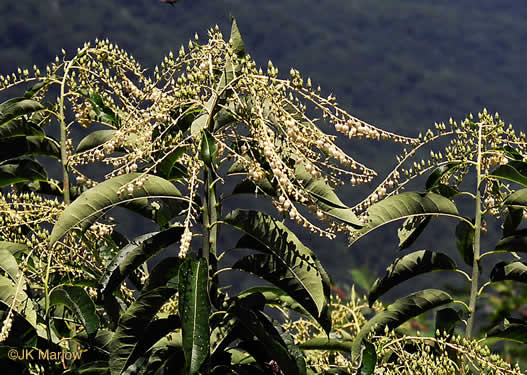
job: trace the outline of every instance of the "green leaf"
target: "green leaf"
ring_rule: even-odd
[[[183,346],[185,355],[185,366],[189,375],[197,373],[202,365],[209,355],[210,344],[209,335],[209,325],[210,305],[208,293],[208,266],[207,261],[203,258],[196,260],[189,258],[180,266],[179,277],[179,311],[182,323]]]
[[[50,138],[38,136],[18,136],[0,139],[0,160],[4,160],[26,156],[47,156],[59,159],[60,157],[60,150],[58,144]]]
[[[232,23],[230,41],[232,43],[232,47],[233,51],[238,57],[239,58],[241,58],[245,56],[245,45],[241,36],[241,34],[238,28],[236,20],[233,16],[232,18]]]
[[[112,375],[120,374],[129,367],[137,356],[134,352],[139,344],[141,339],[145,338],[147,340],[150,333],[148,330],[149,324],[162,306],[167,301],[176,293],[178,282],[176,277],[172,282],[167,283],[168,286],[161,286],[144,291],[139,296],[119,319],[118,327],[114,334],[110,343],[110,360],[109,364]]]
[[[522,174],[515,168],[510,164],[504,164],[506,165],[501,165],[492,171],[489,177],[494,177],[514,182],[523,186],[527,188],[527,177]]]
[[[256,182],[256,183],[249,179],[245,179],[241,182],[236,185],[231,194],[255,194],[260,191],[262,191],[266,194],[272,197],[276,196],[276,189],[274,185],[270,182],[268,178],[262,178]]]
[[[35,84],[28,90],[24,93],[24,98],[29,99],[31,99],[36,93],[49,84],[50,80],[46,78],[46,79]]]
[[[501,339],[520,343],[527,344],[527,324],[515,323],[510,324],[506,324],[503,328],[499,327],[496,327],[490,330],[487,334],[487,338],[497,338]]]
[[[358,371],[360,375],[369,375],[373,374],[376,366],[377,360],[376,349],[374,345],[369,342],[364,342],[365,348],[362,353],[362,358],[361,365]]]
[[[370,306],[382,295],[395,286],[411,278],[424,273],[443,270],[456,270],[456,264],[452,259],[445,254],[426,250],[420,250],[396,259],[387,269],[386,274],[382,279],[377,279],[369,291],[368,300]]]
[[[157,375],[163,372],[169,372],[176,375],[182,374],[184,358],[182,344],[182,337],[180,332],[172,332],[169,337],[165,337],[157,342],[147,353],[148,361],[145,367],[144,375]]]
[[[10,250],[6,247],[2,246],[3,242],[0,242],[0,268],[7,273],[13,282],[17,282],[21,276],[19,273],[18,263]]]
[[[236,304],[229,309],[237,316],[244,329],[241,335],[245,335],[246,340],[250,340],[255,336],[259,342],[246,341],[246,344],[252,346],[252,350],[248,350],[258,361],[259,353],[263,357],[270,358],[276,361],[280,369],[284,374],[293,375],[300,375],[306,372],[299,368],[299,364],[293,354],[289,351],[285,342],[273,325],[263,313],[249,309],[240,304]]]
[[[104,295],[111,293],[118,288],[121,283],[135,270],[141,265],[149,259],[171,244],[179,241],[184,229],[181,227],[173,227],[161,232],[155,232],[143,235],[138,237],[122,248],[110,263],[106,269],[100,281]]]
[[[177,147],[167,155],[163,156],[163,160],[159,163],[157,167],[157,171],[159,176],[164,178],[169,181],[172,181],[187,177],[188,174],[185,166],[176,162],[184,153],[186,149],[185,147]]]
[[[495,249],[497,251],[520,252],[527,252],[527,230],[523,229],[512,233],[511,235],[506,237],[502,239],[496,244]]]
[[[58,305],[64,305],[74,313],[78,317],[85,328],[88,335],[93,335],[97,330],[99,326],[99,320],[94,303],[85,290],[81,287],[77,286],[59,285],[51,290],[49,297],[50,303],[50,307]]]
[[[431,216],[417,216],[406,219],[402,226],[398,229],[399,245],[400,251],[412,245],[413,243],[423,231],[431,220]]]
[[[366,266],[362,267],[358,267],[354,268],[348,271],[351,276],[353,283],[361,288],[366,292],[370,289],[373,284],[375,280],[375,274]]]
[[[440,195],[433,193],[426,193],[406,192],[390,197],[384,199],[370,207],[367,212],[368,216],[368,221],[363,228],[355,232],[351,242],[352,243],[369,232],[383,225],[401,219],[417,216],[422,216],[439,215],[455,217],[459,219],[463,219],[459,214],[455,204],[450,200]]]
[[[198,135],[204,130],[208,128],[209,123],[209,119],[212,119],[213,112],[217,109],[217,97],[214,95],[209,98],[209,99],[201,110],[201,114],[196,117],[192,122],[190,128],[192,137],[196,137]],[[221,91],[221,87],[217,90],[217,91]]]
[[[232,112],[232,110],[228,110],[224,108],[223,108],[218,111],[214,117],[214,127],[213,129],[215,132],[219,130],[228,125],[232,124],[236,122],[236,118],[234,116]]]
[[[133,351],[127,361],[128,364],[132,365],[127,373],[133,373],[134,364],[149,357],[149,353],[146,352],[160,340],[167,336],[172,334],[176,329],[181,328],[181,321],[177,315],[170,315],[166,318],[159,318],[151,321],[145,331],[146,334],[140,337]]]
[[[117,127],[119,126],[119,120],[112,109],[104,103],[102,96],[96,93],[90,93],[87,97],[91,104],[94,112],[96,116],[95,120],[99,121],[102,123],[110,124]]]
[[[363,326],[354,341],[352,352],[355,356],[359,355],[362,343],[371,331],[375,333],[383,332],[386,326],[391,330],[396,328],[408,320],[421,314],[433,308],[452,302],[451,296],[444,292],[436,289],[426,289],[399,299],[387,307],[387,309],[377,314]]]
[[[503,226],[503,235],[504,237],[513,235],[523,219],[523,208],[508,207],[508,212],[505,218]]]
[[[284,290],[316,318],[327,330],[328,326],[324,323],[327,319],[327,306],[330,290],[330,281],[325,271],[314,253],[300,242],[296,236],[282,223],[268,215],[256,211],[234,210],[223,221],[248,234],[239,241],[237,247],[251,248],[265,252],[270,255],[251,256],[237,263],[236,267],[245,268],[273,283]],[[262,265],[267,270],[267,274],[258,269],[258,265]]]
[[[518,261],[510,263],[504,262],[500,262],[494,266],[491,272],[490,276],[490,280],[493,282],[508,280],[519,281],[517,282],[527,283],[527,266],[524,262]]]
[[[182,200],[168,199],[157,199],[153,201],[146,198],[129,201],[124,203],[123,202],[122,207],[155,222],[159,227],[164,228],[168,226],[171,219],[181,214],[182,211],[188,208],[188,203]]]
[[[28,249],[26,245],[21,244],[12,242],[4,241],[0,241],[0,248],[4,249],[8,251],[13,255],[17,255],[21,253],[27,253]]]
[[[361,228],[362,224],[359,222],[352,209],[342,203],[334,191],[332,187],[327,184],[322,178],[315,178],[307,171],[302,163],[296,163],[295,170],[295,176],[297,180],[310,194],[320,209],[329,215],[350,225],[355,228]]]
[[[447,173],[458,167],[461,163],[459,162],[450,162],[446,164],[436,168],[431,174],[427,180],[425,184],[425,186],[427,190],[431,190],[433,188],[438,186],[442,177]]]
[[[472,266],[474,257],[473,253],[473,249],[474,229],[470,224],[465,221],[461,221],[457,224],[455,233],[456,239],[456,246],[464,261],[467,265]]]
[[[27,121],[22,118],[20,119],[13,120],[0,126],[0,139],[17,136],[37,136],[44,137],[45,135],[44,131],[39,126],[32,122]]]
[[[520,160],[520,162],[523,158],[523,155],[517,151],[517,150],[512,147],[508,145],[501,148],[497,148],[494,150],[498,151],[502,151],[506,154],[509,159],[516,160]]]
[[[118,131],[111,129],[106,129],[104,130],[98,130],[92,132],[81,140],[77,147],[76,152],[77,153],[85,152],[86,151],[99,146],[111,140]]]
[[[9,306],[13,306],[13,309],[20,314],[30,323],[35,327],[37,326],[37,316],[33,306],[33,303],[22,288],[18,288],[9,278],[0,275],[0,300]]]
[[[176,199],[182,195],[177,188],[171,183],[159,177],[151,175],[145,175],[138,173],[132,173],[115,177],[105,181],[88,190],[83,193],[70,205],[62,213],[54,227],[50,236],[50,246],[64,236],[68,231],[77,226],[83,231],[86,229],[109,209],[121,203],[132,200],[146,197],[169,198]],[[126,194],[126,187],[136,179],[145,176],[147,179],[141,188],[134,186],[133,194]],[[122,195],[117,193],[124,188]]]
[[[526,207],[527,205],[527,189],[522,189],[516,191],[510,195],[505,199],[504,204],[509,206]]]
[[[20,98],[15,98],[14,100],[2,103],[3,104],[0,108],[0,125],[7,123],[7,122],[20,116],[30,114],[37,111],[44,109],[44,106],[38,102],[30,99]]]
[[[286,308],[290,310],[294,311],[302,315],[311,317],[311,314],[307,311],[287,293],[283,290],[279,288],[271,287],[254,287],[244,291],[237,296],[239,298],[243,298],[248,296],[254,293],[259,293],[263,295],[265,299],[265,304],[272,307],[282,308]]]
[[[36,347],[39,338],[48,339],[44,335],[44,330],[39,326],[35,327],[35,325],[30,322],[21,314],[14,310],[12,310],[10,305],[0,301],[0,322],[4,322],[7,318],[9,313],[11,314],[12,326],[6,339],[0,347],[0,355],[3,360],[7,359],[7,348],[12,347],[17,347],[21,348],[26,347]]]
[[[460,194],[459,190],[455,187],[449,185],[443,184],[441,184],[441,183],[431,189],[429,191],[440,195],[446,198],[451,199],[452,199]]]
[[[462,321],[462,320],[459,314],[455,309],[451,308],[446,308],[437,311],[436,318],[435,326],[436,330],[434,331],[440,330],[439,331],[442,336],[445,331],[448,335],[452,335],[457,324]]]
[[[47,180],[48,177],[46,172],[42,165],[36,161],[25,159],[13,159],[0,164],[0,188],[21,182],[34,181],[40,181]]]
[[[215,155],[218,148],[214,136],[205,128],[202,132],[201,150],[200,157],[206,165],[210,166],[215,163]]]
[[[168,283],[172,283],[177,280],[177,277],[179,273],[179,269],[183,261],[180,257],[169,257],[162,260],[151,270],[150,274],[141,292],[145,293],[158,287],[163,286]]]
[[[242,270],[256,275],[272,283],[280,288],[287,293],[302,306],[318,321],[321,316],[321,312],[319,312],[315,303],[312,298],[310,286],[317,287],[320,282],[320,277],[315,269],[312,275],[307,274],[298,267],[294,268],[276,256],[268,254],[253,254],[245,257],[236,262],[232,267],[234,269]],[[296,255],[291,255],[292,259]]]

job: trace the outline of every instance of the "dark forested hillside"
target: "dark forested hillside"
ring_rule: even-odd
[[[511,122],[519,129],[523,128],[527,110],[523,104],[527,98],[527,77],[524,69],[527,64],[527,3],[521,0],[446,0],[442,1],[402,0],[393,1],[371,0],[260,1],[224,0],[217,1],[195,0],[181,0],[172,7],[154,0],[25,0],[11,1],[5,0],[0,3],[0,73],[8,73],[19,67],[43,66],[64,48],[71,51],[96,38],[109,38],[130,52],[147,68],[152,68],[170,50],[176,50],[197,32],[204,39],[208,27],[218,23],[226,35],[230,22],[229,13],[236,17],[251,55],[264,67],[270,58],[286,77],[292,65],[321,86],[326,93],[333,92],[342,106],[363,120],[394,131],[414,135],[439,121],[446,121],[451,116],[459,118],[469,112],[478,112],[485,106],[492,112],[499,111],[507,122]],[[362,160],[383,172],[391,165],[391,153],[349,144],[356,153],[363,153]],[[374,257],[368,246],[363,246],[357,259],[384,267],[385,263]],[[320,254],[326,264],[334,262],[335,256],[342,257],[345,251],[345,244],[335,244],[334,254]],[[348,274],[342,267],[335,271],[339,278]],[[383,245],[380,239],[371,246]]]

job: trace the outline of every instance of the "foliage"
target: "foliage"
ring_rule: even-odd
[[[404,247],[410,245],[430,220],[414,218],[444,215],[460,219],[459,247],[468,258],[470,243],[480,243],[482,198],[488,213],[497,213],[495,202],[508,206],[511,215],[526,203],[521,190],[497,201],[509,187],[495,182],[504,179],[522,182],[524,141],[483,113],[480,123],[464,122],[459,130],[432,132],[418,138],[400,136],[365,123],[341,109],[331,94],[326,98],[293,68],[288,79],[278,78],[278,71],[270,61],[266,73],[251,60],[234,19],[228,43],[217,28],[209,30],[207,43],[200,44],[197,36],[175,56],[170,52],[150,78],[130,55],[109,41],[96,41],[94,48],[88,43],[69,59],[65,51],[42,73],[35,67],[32,76],[27,69],[0,79],[2,91],[32,82],[25,94],[0,104],[0,131],[3,145],[0,181],[7,193],[1,195],[0,266],[5,272],[0,281],[3,322],[0,338],[2,351],[25,348],[76,353],[82,358],[37,361],[1,359],[7,368],[20,372],[47,373],[150,374],[168,372],[185,374],[266,373],[295,375],[354,371],[371,375],[377,369],[403,373],[402,365],[439,366],[437,371],[465,373],[486,365],[491,373],[520,373],[477,343],[440,332],[435,338],[403,337],[389,331],[427,310],[454,302],[448,293],[433,289],[415,292],[383,309],[375,300],[396,284],[420,273],[457,267],[446,254],[422,250],[402,258],[390,268],[390,275],[375,283],[369,300],[377,314],[367,321],[367,306],[353,295],[349,305],[329,301],[332,282],[314,251],[307,247],[289,227],[296,224],[331,240],[340,232],[349,233],[354,240],[381,225],[402,218],[409,218],[402,233]],[[333,189],[349,181],[351,186],[371,182],[376,173],[341,150],[334,136],[321,131],[322,122],[349,138],[391,141],[408,146],[398,166],[366,200],[349,208]],[[492,184],[473,195],[478,205],[474,222],[461,216],[451,199],[461,194],[457,188],[471,165]],[[450,147],[446,162],[432,154],[433,162],[405,170],[402,164],[427,144],[448,134],[464,138]],[[140,215],[157,229],[126,237],[113,214],[117,205],[127,211],[123,216]],[[270,283],[234,294],[221,278],[232,270],[254,275]],[[417,176],[436,167],[424,193],[399,193],[408,181],[400,181],[400,173]],[[490,281],[522,280],[525,274],[521,263],[497,264]],[[517,211],[506,226],[507,237],[499,245],[499,251],[511,251],[510,247],[522,242]],[[267,198],[275,209],[273,213],[247,209],[238,198],[245,193]],[[497,338],[509,333],[521,340],[523,324],[517,321],[496,334]],[[62,181],[53,180],[45,158],[59,159]],[[473,290],[477,284],[479,245],[474,245],[472,274]],[[289,318],[292,312],[303,317],[281,324],[273,307]],[[489,168],[507,156],[515,160],[491,172]],[[222,248],[220,237],[238,238],[235,244]],[[427,356],[434,344],[434,350],[449,348],[444,355]],[[471,296],[469,326],[475,310],[475,299]],[[477,153],[472,148],[477,133]],[[59,139],[50,136],[56,127]],[[483,149],[483,138],[491,147]],[[310,114],[319,111],[320,120]],[[310,351],[324,349],[322,355]]]
[[[428,334],[414,334],[408,323],[396,330],[382,330],[376,335],[371,335],[362,353],[362,366],[352,360],[350,353],[353,341],[367,322],[367,316],[372,313],[382,311],[382,305],[377,302],[370,308],[367,300],[358,296],[352,289],[349,299],[343,301],[338,297],[332,298],[330,305],[333,331],[329,338],[313,323],[304,319],[292,320],[285,323],[283,327],[292,332],[299,347],[308,352],[307,361],[317,372],[338,374],[359,373],[369,374],[373,372],[361,372],[369,354],[375,365],[375,373],[404,374],[419,374],[424,373],[443,374],[474,373],[497,374],[520,374],[519,368],[511,366],[498,355],[490,352],[488,347],[477,340],[473,340],[439,331]]]
[[[484,110],[475,122],[472,115],[459,124],[451,120],[448,126],[436,123],[437,132],[428,131],[420,140],[418,145],[397,157],[398,165],[366,200],[356,207],[364,212],[358,218],[365,224],[361,230],[351,232],[351,242],[355,241],[375,228],[398,219],[407,219],[399,231],[401,249],[411,246],[430,222],[438,220],[436,216],[446,216],[458,220],[455,235],[458,253],[468,268],[468,274],[444,253],[433,251],[416,251],[395,259],[383,278],[376,281],[370,289],[368,299],[370,304],[391,289],[406,281],[424,273],[441,270],[456,271],[464,275],[470,284],[470,294],[462,297],[468,304],[460,300],[454,301],[463,308],[448,318],[455,325],[462,322],[463,315],[469,316],[466,322],[466,337],[470,338],[474,334],[475,320],[478,303],[485,296],[484,291],[489,285],[507,280],[525,283],[525,266],[519,253],[524,252],[524,230],[518,229],[524,219],[525,195],[525,171],[526,145],[524,132],[517,135],[511,126],[507,127],[497,114],[493,116]],[[378,322],[377,333],[384,325],[391,329],[431,308],[453,301],[452,297],[439,290],[432,295],[429,290],[417,293],[428,293],[429,297],[416,299],[414,294],[395,301],[365,325],[355,341],[354,352],[358,353],[362,341]],[[505,319],[505,328],[496,327],[485,331],[489,338],[497,337],[525,343],[522,332],[527,323],[524,318],[517,319],[512,316],[514,312],[510,310],[500,317]],[[501,221],[502,239],[489,251],[482,251],[482,236],[487,232],[491,216]],[[480,282],[482,271],[482,258],[505,252],[517,261],[494,262],[487,283]],[[401,192],[411,181],[429,172],[425,193]],[[443,152],[432,149],[428,160],[419,160],[426,148],[431,146],[445,138],[451,139]],[[458,211],[457,205],[466,209],[466,204],[460,204],[468,195],[473,201],[473,213],[462,217]],[[379,201],[380,193],[387,194],[387,198]],[[472,192],[464,190],[475,182]],[[513,323],[515,329],[509,328],[509,318]],[[436,324],[443,324],[439,315]]]
[[[229,43],[217,29],[210,29],[208,42],[200,45],[197,37],[175,57],[171,52],[150,78],[132,57],[108,41],[96,41],[94,48],[88,43],[69,59],[65,51],[42,74],[36,67],[32,76],[27,69],[1,79],[3,91],[30,82],[34,85],[22,96],[1,103],[1,125],[5,171],[2,184],[10,189],[2,198],[1,248],[6,276],[3,280],[2,297],[6,313],[2,330],[3,349],[28,347],[81,353],[83,359],[68,362],[69,372],[82,373],[92,367],[103,373],[174,371],[187,374],[264,371],[271,365],[277,373],[306,374],[304,355],[263,307],[275,305],[277,297],[287,307],[308,317],[329,333],[332,327],[328,309],[331,281],[314,252],[303,244],[284,221],[268,213],[238,208],[228,213],[223,212],[224,201],[234,202],[240,194],[255,193],[270,199],[279,214],[319,235],[334,239],[336,232],[361,227],[353,211],[333,192],[347,177],[354,185],[369,182],[376,173],[340,150],[335,136],[324,133],[307,113],[316,109],[335,130],[351,138],[369,138],[411,144],[416,140],[375,128],[351,116],[337,106],[332,96],[325,98],[292,68],[289,80],[277,78],[278,70],[269,62],[266,75],[251,60],[234,20]],[[271,290],[254,288],[236,296],[222,285],[222,274],[236,270],[254,274],[277,287]],[[129,240],[111,214],[117,205],[156,224],[156,231],[137,233]],[[223,249],[218,245],[219,232],[228,229],[242,233],[234,248]],[[42,157],[59,158],[63,181],[50,180]],[[248,248],[252,253],[225,265],[224,255]],[[41,369],[46,373],[63,372],[58,364],[48,360]],[[8,364],[20,368],[34,366],[30,359]],[[30,330],[21,339],[9,333],[22,327]],[[57,126],[59,139],[49,136]]]

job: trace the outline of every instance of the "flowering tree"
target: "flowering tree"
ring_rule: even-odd
[[[205,45],[195,39],[175,57],[171,52],[150,77],[132,57],[109,41],[96,41],[94,46],[87,44],[69,59],[65,52],[42,75],[35,66],[33,76],[26,70],[0,79],[2,91],[30,82],[34,85],[23,95],[0,104],[1,165],[0,186],[7,191],[1,196],[0,265],[6,273],[0,278],[3,319],[1,338],[7,348],[29,347],[82,353],[82,359],[64,362],[22,360],[5,362],[10,369],[49,373],[94,371],[115,374],[134,372],[146,374],[168,371],[187,374],[260,373],[305,374],[314,370],[294,336],[268,315],[267,306],[301,314],[327,336],[332,330],[332,323],[342,311],[330,302],[330,279],[314,252],[303,244],[279,217],[283,217],[331,240],[339,230],[358,236],[373,224],[364,211],[398,187],[400,175],[396,169],[368,198],[352,209],[340,200],[333,188],[348,181],[353,185],[371,182],[376,172],[346,154],[336,143],[336,137],[320,130],[323,122],[346,137],[393,141],[418,149],[424,140],[396,135],[368,124],[343,111],[332,96],[326,98],[293,68],[288,79],[278,79],[278,71],[270,62],[265,74],[248,55],[235,21],[227,43],[217,28],[210,30]],[[128,239],[110,214],[117,205],[156,224],[157,230]],[[256,275],[271,284],[233,294],[221,284],[221,274],[236,270]],[[273,213],[238,208],[225,214],[224,203],[243,194],[256,194],[268,198],[277,210]],[[368,342],[367,358],[350,364],[347,368],[371,374],[376,363],[375,350]],[[220,231],[230,227],[240,235],[235,247],[224,249],[219,245]],[[49,178],[41,157],[53,157],[60,161],[61,181]],[[251,255],[240,256],[230,265],[224,255],[241,249],[251,250]],[[350,350],[349,344],[335,348],[326,336],[325,350]],[[49,136],[58,127],[59,140]],[[357,333],[359,347],[366,333]]]

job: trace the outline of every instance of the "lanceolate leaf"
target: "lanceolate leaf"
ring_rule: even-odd
[[[6,272],[13,281],[13,282],[17,282],[20,276],[19,274],[19,270],[17,262],[11,251],[6,247],[2,246],[3,243],[0,243],[0,269]]]
[[[39,91],[50,83],[50,79],[46,78],[46,79],[35,84],[28,90],[24,93],[24,98],[29,99],[30,99]]]
[[[375,346],[369,342],[364,342],[365,347],[362,353],[362,358],[361,365],[359,369],[359,375],[372,375],[374,372],[377,363],[377,359],[376,350]]]
[[[527,265],[523,262],[518,261],[510,263],[505,262],[501,262],[497,263],[491,272],[490,279],[493,282],[508,280],[512,280],[520,282],[527,283]]]
[[[215,156],[218,148],[214,136],[205,128],[202,132],[201,151],[200,156],[204,163],[208,165],[214,164]]]
[[[450,162],[435,169],[431,174],[427,180],[425,186],[427,190],[429,190],[437,186],[440,182],[442,176],[446,173],[454,169],[462,163],[456,162]]]
[[[527,252],[527,230],[523,229],[512,233],[508,236],[500,240],[495,246],[495,250],[499,251],[520,252]]]
[[[456,270],[456,264],[452,259],[445,254],[431,251],[421,250],[396,259],[387,269],[386,275],[381,279],[376,280],[369,292],[368,299],[370,306],[382,295],[395,286],[415,276],[432,271],[447,270]]]
[[[0,139],[0,160],[4,160],[26,156],[47,156],[55,158],[60,158],[60,150],[58,144],[53,140],[51,138],[38,136],[17,136],[3,139]]]
[[[28,250],[27,246],[22,244],[12,242],[4,241],[0,241],[0,248],[4,249],[8,251],[15,256],[21,253],[26,253]]]
[[[489,331],[486,338],[497,338],[510,341],[518,342],[523,344],[527,344],[527,324],[514,323],[508,324],[503,328],[497,327]]]
[[[37,125],[22,118],[21,119],[13,120],[0,126],[0,139],[17,136],[39,136],[43,137],[45,135],[42,129]]]
[[[330,216],[342,221],[356,228],[362,227],[362,224],[359,222],[352,209],[343,204],[334,191],[332,187],[327,184],[323,179],[313,177],[305,168],[303,164],[297,163],[295,167],[295,177],[300,183],[311,195],[321,209]]]
[[[107,267],[100,282],[103,289],[104,294],[112,293],[132,272],[149,259],[171,244],[179,241],[183,232],[183,227],[174,227],[164,231],[155,233],[151,233],[138,237],[129,244],[123,247]]]
[[[164,303],[172,297],[177,290],[177,279],[173,282],[167,284],[170,286],[162,286],[151,289],[141,294],[120,318],[118,327],[113,336],[110,346],[110,369],[112,375],[120,374],[130,365],[134,357],[132,356],[140,340],[149,334],[148,329],[148,325]]]
[[[435,324],[436,331],[440,331],[440,335],[443,335],[446,331],[447,335],[452,335],[457,324],[462,320],[459,314],[455,309],[451,308],[446,308],[437,311],[436,318],[436,326]]]
[[[254,248],[263,251],[273,256],[260,256],[248,258],[244,261],[243,266],[250,270],[260,262],[271,261],[267,268],[270,273],[264,274],[256,269],[253,270],[262,277],[274,283],[285,290],[290,295],[316,318],[320,321],[325,319],[324,314],[330,291],[330,283],[327,275],[314,253],[300,242],[296,236],[282,223],[268,215],[255,211],[235,210],[225,218],[225,222],[246,233],[251,237],[243,237],[236,247]],[[240,269],[243,263],[239,263]]]
[[[246,335],[246,339],[252,338],[253,335],[257,338],[261,348],[265,351],[264,355],[268,358],[276,361],[280,369],[284,374],[293,375],[301,375],[302,373],[296,360],[292,354],[288,350],[284,341],[274,326],[269,321],[265,315],[258,311],[254,311],[237,304],[231,309],[238,318],[244,329]]]
[[[43,180],[47,180],[48,176],[41,164],[36,161],[25,159],[12,159],[0,165],[0,188],[21,182]]]
[[[518,190],[507,197],[504,202],[505,205],[513,206],[526,207],[527,205],[527,189],[520,189],[522,190]]]
[[[236,262],[231,268],[237,269],[252,273],[272,283],[280,288],[301,304],[316,320],[320,316],[316,305],[309,294],[309,283],[315,284],[320,281],[318,276],[314,275],[312,283],[308,277],[303,277],[302,273],[297,270],[292,271],[289,266],[274,255],[266,254],[254,254],[245,257]]]
[[[188,208],[188,203],[182,200],[168,199],[164,199],[150,200],[146,198],[142,198],[126,202],[122,204],[122,207],[153,221],[162,228],[166,227],[171,219],[179,215],[184,209]]]
[[[0,301],[0,322],[4,322],[11,311],[12,327],[6,340],[2,342],[3,346],[2,354],[6,353],[4,348],[11,346],[31,347],[35,347],[37,344],[39,336],[45,339],[47,339],[41,326],[36,326],[25,318],[24,315],[17,312],[11,309],[10,305]]]
[[[431,216],[414,216],[406,219],[402,226],[398,230],[399,244],[399,248],[402,250],[412,245],[413,243],[427,226],[431,219]]]
[[[245,45],[242,38],[235,19],[233,17],[232,22],[232,26],[231,31],[230,42],[232,42],[233,52],[240,58],[244,56],[245,54]]]
[[[25,317],[26,320],[36,327],[37,324],[36,319],[36,313],[33,307],[33,304],[23,289],[24,288],[17,288],[17,284],[14,284],[10,279],[0,275],[0,301],[4,302],[8,306],[13,306],[13,309]],[[16,297],[16,301],[14,304],[12,303]]]
[[[180,266],[179,277],[179,310],[182,323],[183,346],[185,355],[185,366],[189,375],[197,373],[209,354],[210,345],[209,336],[209,326],[208,322],[210,313],[210,305],[208,293],[208,266],[207,261],[203,258],[197,260],[189,258]]]
[[[494,171],[492,171],[489,177],[495,177],[517,183],[527,188],[527,177],[519,172],[515,167],[509,164],[504,164],[506,165],[501,165],[497,167]]]
[[[455,231],[456,239],[456,246],[464,261],[467,265],[472,266],[474,257],[473,254],[473,246],[474,230],[470,224],[464,221],[460,221],[456,227],[456,233]]]
[[[94,131],[82,139],[76,149],[76,153],[80,153],[99,146],[111,140],[117,131],[112,129],[106,129],[104,130],[100,130]]]
[[[353,354],[357,356],[360,352],[362,342],[372,330],[376,333],[381,332],[388,326],[388,329],[394,329],[408,320],[425,312],[433,308],[452,302],[452,298],[446,293],[442,291],[434,289],[428,289],[420,291],[399,299],[387,307],[387,309],[379,313],[373,318],[366,323],[358,334],[353,344]]]
[[[273,307],[286,308],[293,311],[306,316],[312,316],[306,310],[287,293],[283,290],[279,288],[271,287],[253,287],[241,293],[236,297],[242,298],[254,293],[260,293],[264,296],[265,300],[265,304]]]
[[[74,313],[78,317],[85,328],[88,335],[94,334],[97,330],[99,326],[99,319],[95,309],[95,305],[87,293],[82,287],[76,286],[60,285],[51,290],[49,297],[50,301],[50,307],[57,305],[64,305]]]
[[[272,197],[276,196],[276,189],[273,185],[268,178],[263,178],[256,182],[256,183],[249,179],[244,179],[243,181],[236,185],[231,194],[257,194],[262,191],[266,194]]]
[[[130,200],[147,197],[170,198],[177,198],[181,196],[179,190],[171,183],[159,177],[150,175],[146,175],[147,179],[141,188],[134,186],[132,194],[127,194],[126,187],[136,179],[144,175],[137,173],[133,173],[116,177],[101,183],[83,193],[70,205],[64,211],[55,225],[50,237],[50,245],[52,245],[74,227],[79,226],[82,231],[87,228],[109,209],[119,204]],[[120,190],[124,190],[121,194],[117,194]]]
[[[182,337],[180,332],[172,332],[169,337],[165,337],[160,340],[146,353],[148,357],[148,363],[146,364],[144,374],[147,375],[155,375],[159,374],[163,371],[167,372],[171,370],[176,372],[170,372],[176,374],[182,374],[184,358],[182,344]]]
[[[406,192],[385,199],[375,204],[368,209],[368,221],[363,228],[356,232],[352,240],[352,243],[369,232],[378,227],[397,220],[415,216],[439,215],[455,217],[460,219],[464,219],[459,216],[458,210],[452,201],[440,195],[433,193],[426,193]]]
[[[0,125],[4,124],[9,121],[17,117],[35,112],[44,108],[39,102],[29,99],[21,98],[17,98],[9,103],[3,102],[0,111]]]
[[[508,207],[508,212],[505,219],[503,226],[503,236],[509,236],[513,235],[523,219],[523,208],[512,207]]]
[[[181,321],[177,315],[170,315],[166,318],[159,318],[151,321],[145,331],[146,334],[140,337],[133,351],[127,361],[128,364],[131,365],[138,361],[148,358],[147,351],[160,340],[169,335],[178,328],[181,328]]]
[[[181,164],[177,163],[177,160],[182,156],[185,151],[185,147],[178,147],[170,153],[168,155],[164,155],[162,161],[157,167],[157,171],[160,176],[170,181],[175,180],[186,177],[187,173],[186,168]]]

